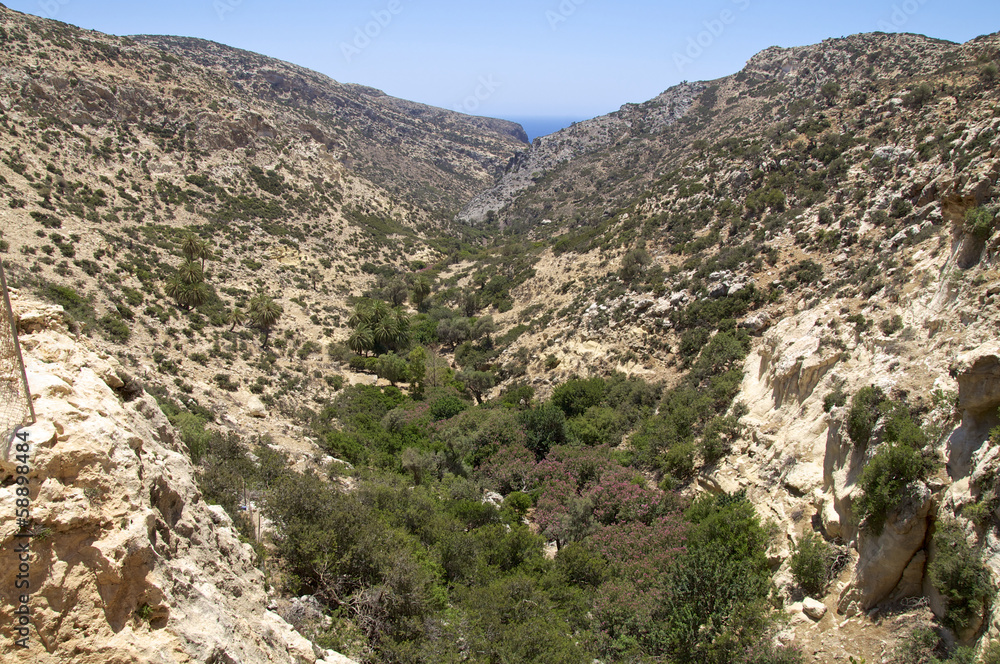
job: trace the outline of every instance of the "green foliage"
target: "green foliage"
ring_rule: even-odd
[[[928,566],[928,578],[945,599],[947,607],[943,622],[956,631],[964,630],[986,611],[996,592],[989,569],[983,561],[981,552],[970,545],[960,524],[952,519],[938,522],[933,538],[932,556]]]
[[[881,388],[870,386],[861,389],[854,397],[847,418],[847,429],[848,435],[855,447],[860,449],[868,445],[880,414],[879,406],[885,399],[885,395]]]
[[[430,405],[430,415],[434,421],[449,419],[456,416],[468,408],[468,403],[464,401],[454,394],[445,394],[433,400]]]
[[[903,99],[905,105],[914,110],[919,109],[934,98],[933,90],[930,85],[926,83],[922,83],[911,90]]]
[[[283,313],[283,308],[269,296],[262,292],[252,298],[249,303],[247,313],[247,318],[251,326],[257,328],[262,333],[262,347],[267,348],[269,335],[272,329],[277,323]]]
[[[527,438],[526,447],[534,453],[537,459],[541,460],[545,457],[552,446],[561,445],[567,441],[567,432],[565,412],[552,402],[546,402],[538,406],[524,411],[519,415],[519,420],[525,431]]]
[[[378,358],[375,368],[376,375],[388,381],[394,386],[399,382],[407,380],[409,373],[409,366],[406,360],[398,356],[394,352],[390,352]]]
[[[40,292],[43,297],[63,307],[72,322],[86,326],[96,324],[95,311],[91,300],[81,295],[71,287],[52,284],[45,284]]]
[[[982,207],[978,207],[969,210],[966,214],[965,219],[965,231],[977,239],[983,241],[989,240],[994,231],[996,226],[994,212]]]
[[[933,458],[906,444],[900,443],[885,443],[863,469],[859,483],[862,492],[855,504],[856,515],[865,528],[876,535],[880,535],[890,513],[910,497],[913,483],[927,478],[937,465]]]
[[[605,380],[599,376],[588,379],[572,379],[565,382],[556,387],[552,394],[551,401],[563,411],[567,417],[574,417],[582,414],[591,407],[599,404],[603,399],[605,388]]]
[[[884,319],[879,324],[881,332],[886,336],[890,336],[903,329],[903,323],[901,315],[897,315]]]
[[[119,315],[110,312],[99,318],[97,322],[102,331],[109,340],[121,344],[127,343],[131,335],[130,329],[128,325]]]
[[[823,276],[823,269],[821,265],[810,259],[804,259],[794,266],[788,269],[787,273],[794,277],[799,285],[811,285],[819,281]]]
[[[797,543],[790,559],[790,567],[796,582],[809,595],[818,598],[822,597],[830,580],[836,554],[835,549],[821,537],[812,531],[808,531]]]
[[[647,267],[652,260],[642,243],[626,253],[622,260],[619,276],[625,284],[631,284],[642,277]]]

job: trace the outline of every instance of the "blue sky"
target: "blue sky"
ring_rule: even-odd
[[[615,110],[625,103],[645,101],[680,81],[712,79],[738,71],[753,54],[771,45],[791,46],[815,43],[826,38],[876,30],[918,33],[958,42],[1000,29],[1000,4],[994,0],[848,0],[841,2],[806,3],[783,0],[711,0],[704,2],[629,0],[364,0],[325,2],[253,0],[179,0],[171,3],[130,0],[1,0],[10,8],[113,34],[170,34],[205,38],[272,56],[314,69],[343,82],[362,83],[403,98],[480,115],[518,119],[537,115],[584,119]]]

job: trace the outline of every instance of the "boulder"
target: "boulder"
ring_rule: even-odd
[[[261,400],[256,396],[252,396],[248,401],[246,407],[247,414],[251,417],[261,419],[266,418],[267,414],[267,409]]]
[[[827,607],[821,602],[808,596],[802,603],[802,612],[811,619],[818,622],[825,616],[828,611]]]

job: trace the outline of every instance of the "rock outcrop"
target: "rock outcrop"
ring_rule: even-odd
[[[268,611],[262,571],[256,568],[253,547],[241,541],[230,518],[220,507],[207,505],[201,498],[186,451],[153,398],[132,385],[132,379],[116,361],[91,351],[62,326],[59,308],[38,306],[15,297],[15,312],[20,313],[22,344],[38,422],[29,427],[31,526],[30,592],[31,629],[28,650],[16,647],[10,631],[16,606],[15,581],[19,566],[14,544],[23,542],[15,516],[16,485],[11,483],[19,465],[13,458],[0,463],[5,485],[0,489],[0,624],[4,625],[0,651],[3,661],[45,664],[217,662],[313,664],[335,654],[315,648],[276,614]]]

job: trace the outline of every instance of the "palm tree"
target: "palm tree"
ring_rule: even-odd
[[[248,317],[251,325],[261,331],[262,335],[262,347],[267,348],[270,331],[280,318],[283,311],[282,307],[275,302],[272,298],[262,292],[251,299],[248,309]]]
[[[200,283],[204,281],[204,275],[203,268],[193,261],[187,260],[178,268],[177,275],[184,283],[191,284]]]
[[[422,306],[424,301],[429,295],[431,291],[431,285],[429,280],[425,275],[421,275],[412,286],[412,300],[418,309]]]
[[[371,328],[363,324],[356,328],[349,338],[347,342],[348,347],[359,355],[363,353],[367,356],[367,353],[374,348],[374,337]]]
[[[196,258],[201,259],[201,267],[204,269],[205,260],[210,257],[210,250],[207,243],[192,232],[187,232],[183,237],[181,243],[181,248],[182,252],[188,260],[193,262]]]
[[[230,331],[234,331],[236,326],[244,323],[247,319],[246,313],[238,307],[235,307],[228,313],[226,322],[231,324]]]

